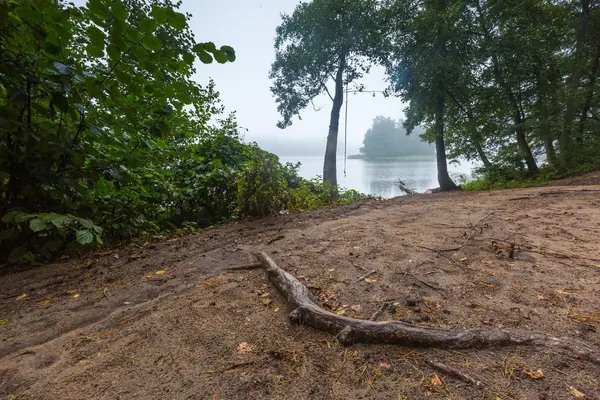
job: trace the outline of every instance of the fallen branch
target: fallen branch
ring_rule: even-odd
[[[376,271],[375,270],[371,270],[357,279],[357,280],[353,282],[353,285],[356,284],[361,281],[376,273]]]
[[[473,385],[479,387],[489,387],[489,385],[483,381],[477,380],[470,376],[460,371],[440,362],[428,360],[424,362],[439,372],[452,376],[462,381]]]
[[[273,238],[266,242],[267,245],[269,245],[277,241],[285,238],[285,236],[283,235],[279,235],[274,238]]]
[[[390,302],[386,302],[382,304],[379,309],[375,311],[371,317],[368,319],[375,322],[381,315],[384,312],[391,306],[391,303]]]
[[[253,253],[260,260],[269,280],[287,300],[292,310],[289,315],[290,320],[294,323],[307,325],[336,336],[341,343],[348,344],[361,342],[370,343],[385,343],[426,347],[455,348],[470,348],[515,345],[520,345],[554,347],[567,350],[577,357],[583,357],[600,365],[600,357],[594,353],[593,348],[570,338],[558,338],[530,332],[520,332],[509,330],[475,328],[459,331],[422,327],[400,321],[389,321],[381,322],[356,319],[334,314],[318,306],[308,288],[295,277],[282,269],[264,252]]]
[[[533,195],[529,196],[522,196],[508,199],[509,201],[525,199],[540,197],[551,195],[570,194],[590,194],[599,193],[600,190],[582,189],[584,190],[561,190],[547,191],[539,192]]]
[[[258,269],[263,267],[262,263],[252,263],[254,264],[249,264],[237,266],[227,268],[223,269],[226,271],[245,270]]]
[[[436,290],[442,290],[444,289],[436,285],[430,283],[421,279],[417,276],[411,273],[407,272],[397,272],[397,274],[402,274],[405,276],[410,276],[414,278],[417,282],[430,288]]]
[[[407,194],[408,195],[412,195],[417,194],[419,193],[414,190],[409,188],[403,181],[399,179],[398,182],[395,183],[399,188],[401,190]]]
[[[430,248],[425,246],[419,246],[421,245],[416,246],[416,247],[432,251],[437,252],[446,252],[457,251],[463,248],[468,244],[468,239],[467,242],[460,246],[455,247],[451,248],[441,249]]]

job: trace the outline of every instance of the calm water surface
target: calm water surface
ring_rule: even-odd
[[[436,163],[434,158],[425,161],[407,160],[369,160],[351,159],[347,160],[345,178],[343,171],[343,158],[338,156],[338,185],[364,193],[372,194],[388,198],[405,195],[394,183],[401,179],[407,186],[420,192],[433,188],[438,187]],[[318,176],[322,176],[323,158],[319,156],[298,156],[294,157],[280,157],[281,162],[302,162],[299,172],[301,176],[308,179]],[[463,162],[459,164],[449,164],[448,168],[451,175],[460,174],[470,175],[475,164]]]

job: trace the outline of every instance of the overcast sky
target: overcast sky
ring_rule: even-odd
[[[281,155],[318,155],[324,153],[332,101],[325,95],[315,100],[315,105],[323,108],[317,112],[310,107],[301,113],[302,121],[295,119],[292,126],[282,130],[275,126],[279,118],[274,99],[269,89],[271,82],[268,76],[271,64],[274,59],[274,44],[275,29],[280,22],[282,13],[292,13],[299,0],[183,0],[182,10],[193,15],[191,25],[197,41],[212,41],[218,46],[229,45],[235,48],[237,59],[234,63],[205,65],[197,62],[197,81],[202,84],[213,78],[220,93],[222,101],[228,111],[236,111],[239,125],[248,129],[246,141],[256,141],[264,148]],[[382,115],[396,119],[402,118],[403,104],[396,98],[383,98],[382,94],[376,97],[364,93],[350,96],[348,106],[348,153],[355,153],[361,145],[364,134],[376,116]],[[362,81],[369,90],[383,90],[385,86],[383,69],[376,69]],[[339,147],[343,146],[343,108],[340,124]]]

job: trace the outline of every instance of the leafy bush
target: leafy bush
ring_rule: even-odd
[[[99,244],[103,243],[101,239],[102,228],[96,225],[88,219],[80,218],[69,214],[65,215],[53,213],[30,214],[14,210],[4,215],[1,220],[6,229],[0,232],[0,243],[11,248],[7,258],[8,262],[18,262],[23,260],[32,261],[38,256],[49,258],[55,255],[74,239],[79,245]]]
[[[46,261],[71,248],[139,238],[152,238],[170,232],[189,232],[236,218],[273,214],[296,201],[298,209],[306,209],[361,197],[357,193],[332,200],[322,187],[308,183],[297,175],[297,166],[280,164],[277,157],[241,140],[233,114],[221,120],[222,109],[213,82],[201,87],[193,79],[195,61],[225,63],[235,61],[235,51],[229,46],[216,47],[212,42],[196,43],[188,24],[189,16],[177,11],[181,3],[164,0],[91,0],[81,8],[65,2],[23,0],[0,3],[0,262],[35,262]]]

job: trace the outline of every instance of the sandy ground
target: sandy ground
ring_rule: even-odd
[[[550,187],[496,192],[419,195],[237,223],[185,237],[125,247],[27,271],[0,271],[0,397],[10,399],[529,399],[599,398],[600,366],[571,355],[540,348],[514,346],[473,350],[423,349],[389,345],[340,345],[335,337],[304,326],[291,325],[284,298],[269,284],[262,270],[228,272],[223,269],[252,262],[250,251],[262,250],[308,286],[324,308],[343,315],[366,319],[386,301],[394,304],[379,320],[401,320],[419,325],[458,330],[470,327],[492,327],[564,336],[600,346],[600,193],[580,191],[600,188],[579,179],[576,186]],[[432,368],[426,361],[438,361],[488,384],[476,387]],[[369,270],[377,271],[366,279],[355,281]]]

